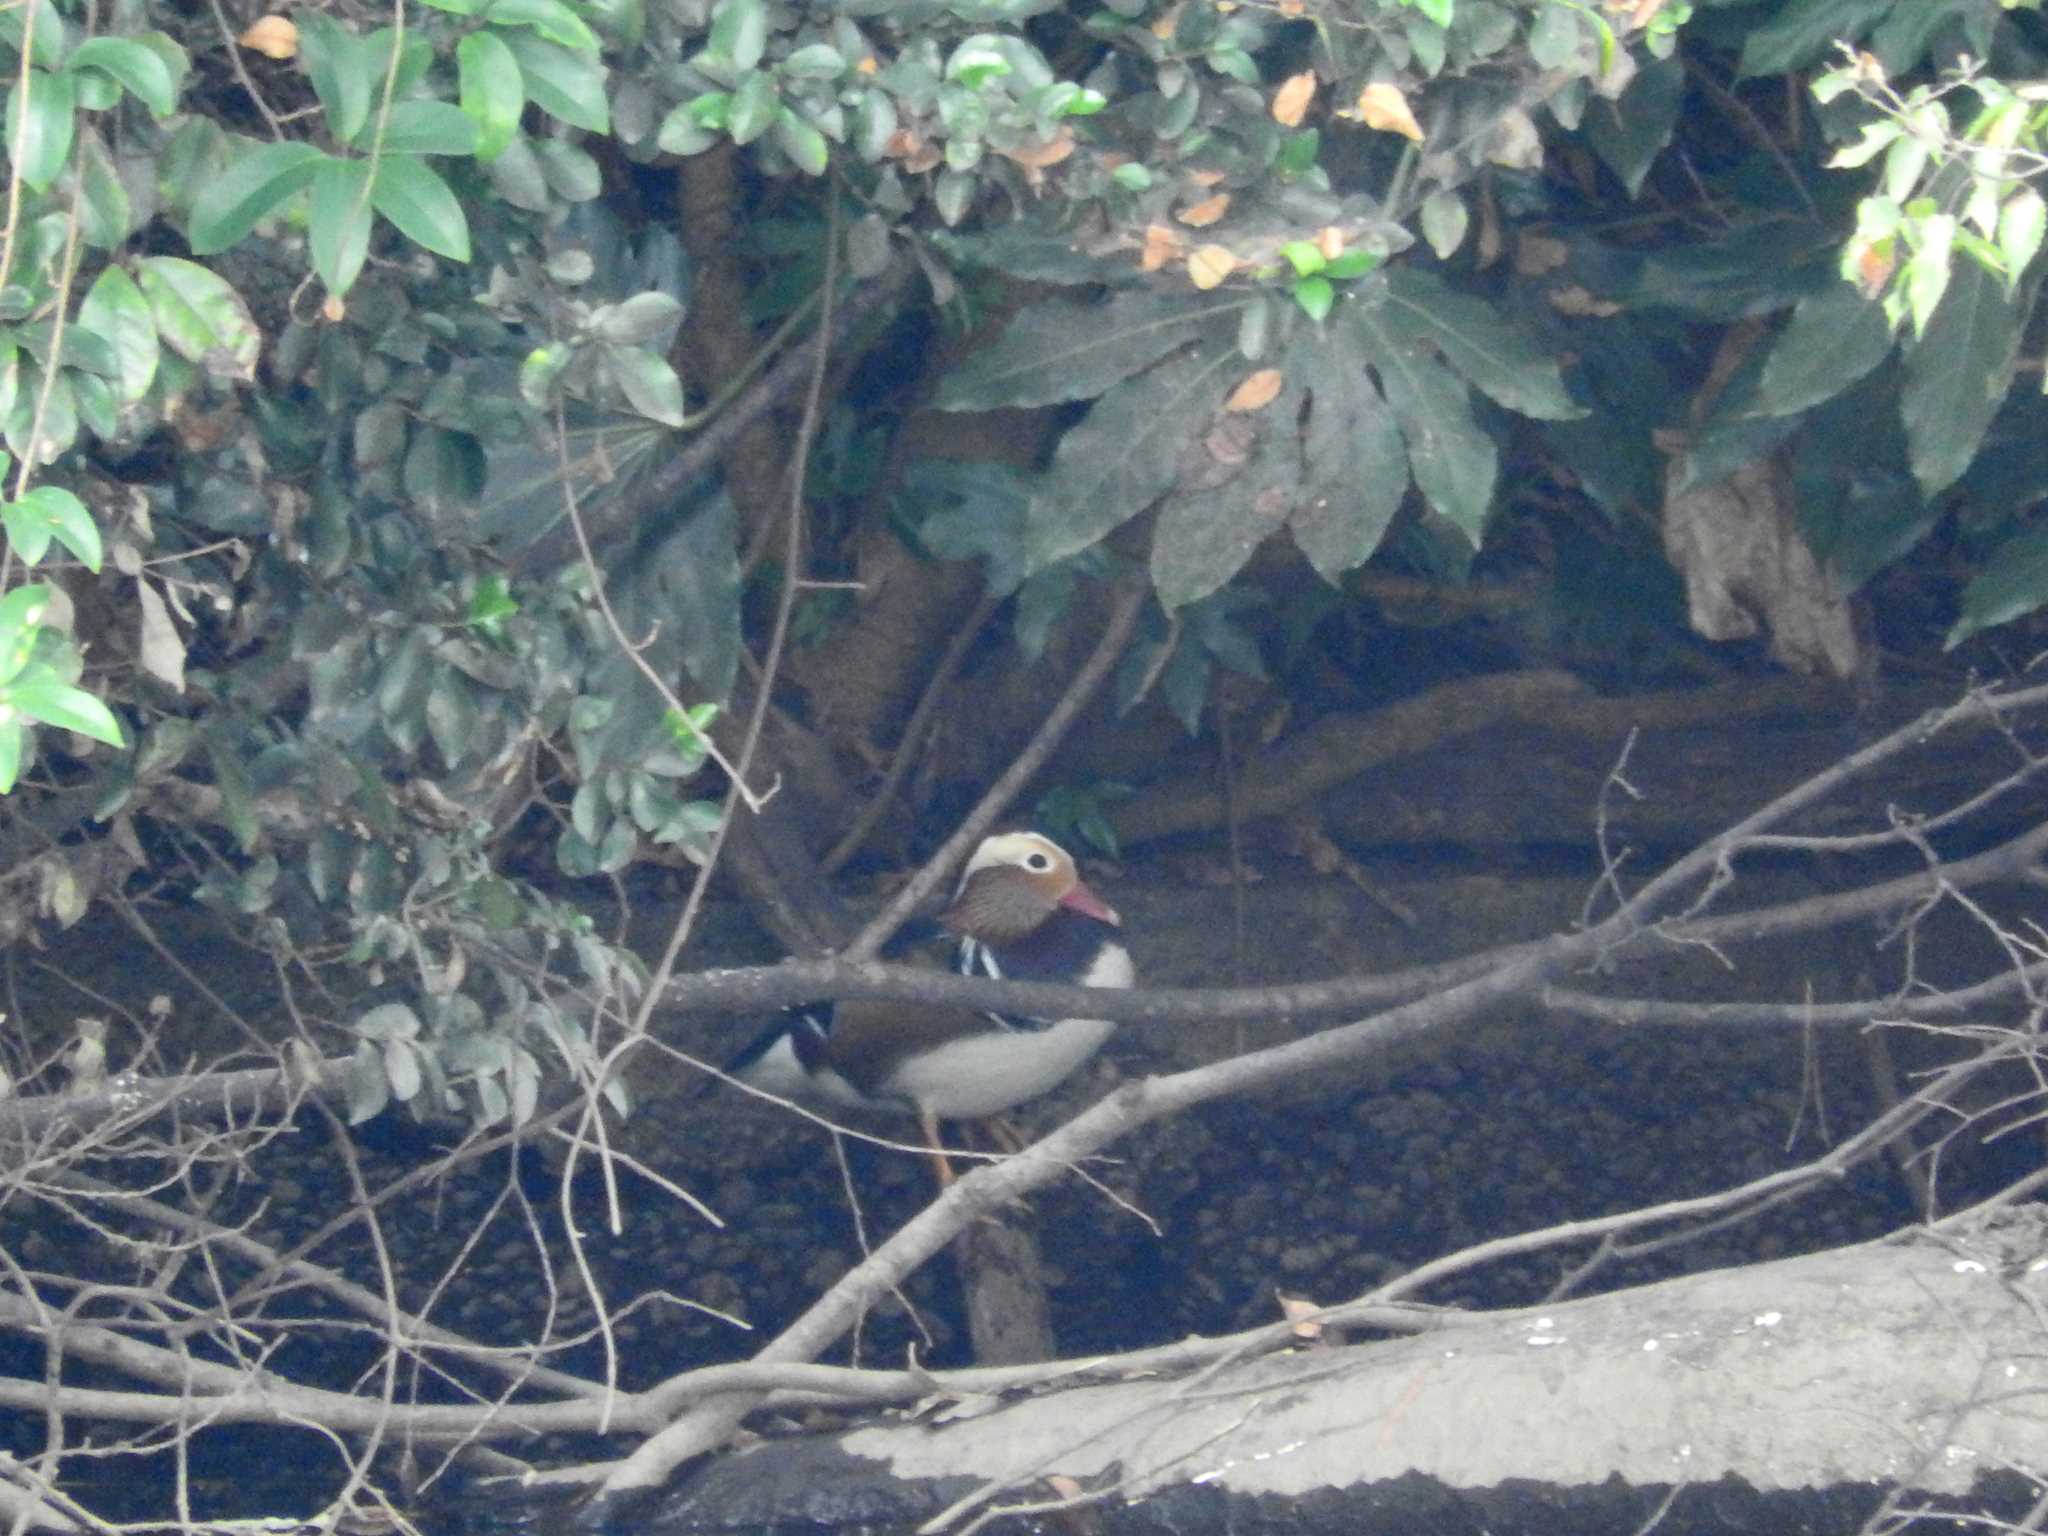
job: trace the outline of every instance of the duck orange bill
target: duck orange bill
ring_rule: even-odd
[[[1075,883],[1060,900],[1061,905],[1072,908],[1111,925],[1120,926],[1122,921],[1116,911],[1100,899],[1085,882],[1076,879]]]

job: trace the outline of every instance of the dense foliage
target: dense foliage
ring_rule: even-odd
[[[835,573],[862,532],[883,529],[930,563],[977,561],[1031,653],[1072,614],[1081,582],[1141,560],[1155,594],[1152,678],[1193,728],[1217,664],[1257,672],[1337,608],[1368,559],[1453,584],[1503,528],[1545,527],[1560,627],[1643,608],[1675,638],[1673,562],[1694,587],[1693,624],[1790,632],[1784,606],[1704,617],[1716,512],[1688,496],[1770,465],[1836,600],[1938,541],[1954,638],[2028,614],[2048,596],[2039,390],[2015,385],[2041,276],[2039,16],[1997,0],[1108,0],[854,0],[832,8],[764,0],[340,0],[295,10],[34,0],[0,13],[9,179],[0,269],[0,425],[9,455],[0,626],[0,768],[15,821],[3,906],[9,935],[145,885],[185,886],[334,994],[361,1053],[359,1112],[451,1083],[483,1120],[528,1109],[543,1059],[591,1068],[593,1001],[628,993],[636,962],[514,872],[542,846],[565,875],[613,874],[669,851],[701,860],[717,825],[711,725],[775,608],[774,577]],[[809,498],[814,571],[768,558],[774,511],[723,459],[688,461],[692,440],[787,406],[756,374],[838,314]],[[1063,412],[1047,463],[888,457],[891,438],[925,397],[942,410]],[[856,632],[863,618],[810,593],[796,615],[799,636]],[[713,259],[745,274],[745,309],[696,302]],[[1851,640],[1780,644],[1793,664],[1851,670]],[[919,313],[970,336],[924,372]],[[736,188],[720,225],[691,196],[714,167]],[[736,327],[755,360],[711,363]]]

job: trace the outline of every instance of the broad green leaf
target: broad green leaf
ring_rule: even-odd
[[[24,464],[49,463],[73,446],[78,432],[78,418],[70,379],[75,376],[70,370],[59,370],[45,390],[41,368],[31,370],[6,426],[6,445]]]
[[[719,0],[712,13],[712,25],[706,43],[706,52],[738,72],[751,71],[758,66],[764,52],[768,29],[767,8],[763,0]]]
[[[1924,332],[1906,351],[1901,406],[1913,472],[1924,494],[1931,497],[1953,483],[1967,467],[2012,382],[2023,321],[2032,308],[2032,293],[2009,294],[1999,278],[1972,261],[1957,265],[1945,297]]]
[[[70,74],[86,69],[101,70],[144,104],[154,117],[163,118],[176,107],[176,83],[171,68],[155,50],[136,39],[102,36],[85,39],[66,59],[65,68]]]
[[[836,80],[847,71],[847,60],[840,50],[827,43],[813,43],[795,49],[777,65],[778,71],[788,78]]]
[[[593,315],[590,324],[591,334],[604,342],[622,345],[666,345],[682,318],[685,309],[680,300],[667,293],[649,291],[634,295]]]
[[[314,269],[331,294],[339,296],[348,293],[366,260],[373,220],[369,195],[370,163],[367,159],[326,158],[316,169],[309,196],[308,243]]]
[[[381,90],[388,54],[376,56],[363,39],[323,12],[304,8],[298,15],[300,60],[323,107],[331,135],[337,143],[352,143],[368,120],[375,91]]]
[[[1300,497],[1289,523],[1294,541],[1319,575],[1334,585],[1343,573],[1363,563],[1375,551],[1399,507],[1409,484],[1409,465],[1395,419],[1369,375],[1353,328],[1339,324],[1323,334],[1308,333],[1298,338],[1287,354],[1287,368],[1299,373],[1311,396],[1303,444],[1305,464]]]
[[[1892,10],[1896,0],[1784,0],[1749,32],[1744,42],[1739,71],[1744,78],[1788,74],[1822,58],[1838,40],[1854,42]],[[1930,5],[1933,0],[1906,0],[1915,5]]]
[[[674,368],[663,358],[648,348],[635,346],[614,346],[606,349],[606,366],[629,405],[637,414],[672,427],[682,427],[685,417],[682,386]]]
[[[1264,409],[1235,419],[1253,435],[1240,463],[1223,472],[1180,477],[1180,482],[1161,504],[1153,534],[1148,566],[1159,603],[1170,612],[1210,596],[1236,575],[1268,536],[1283,527],[1299,503],[1301,464],[1294,424],[1300,415],[1302,391],[1292,378]],[[1224,470],[1207,451],[1206,437],[1190,447],[1187,457],[1204,470]]]
[[[16,719],[10,718],[0,722],[0,794],[9,793],[17,782],[27,733],[25,727]]]
[[[2048,203],[2030,187],[2021,187],[2007,198],[2000,210],[1997,229],[1997,246],[2006,264],[2008,287],[2016,282],[2042,246],[2044,233],[2048,233]]]
[[[492,0],[482,13],[490,23],[500,26],[528,27],[549,41],[573,50],[594,54],[600,50],[601,43],[596,33],[562,0]]]
[[[449,102],[410,100],[395,103],[385,121],[379,147],[386,154],[447,155],[473,155],[481,142],[478,125],[466,112]],[[364,148],[375,133],[366,129]]]
[[[781,110],[780,94],[772,73],[756,70],[744,74],[735,85],[728,111],[727,130],[735,144],[745,145],[763,136],[774,126]]]
[[[46,485],[33,488],[18,501],[0,507],[9,542],[28,565],[38,564],[53,537],[95,574],[101,569],[102,549],[99,531],[89,511],[74,493],[60,487]]]
[[[120,749],[126,743],[119,724],[105,704],[93,695],[60,680],[55,673],[33,666],[0,691],[0,701],[43,723],[70,730]]]
[[[1447,260],[1462,245],[1469,226],[1469,212],[1462,194],[1454,188],[1440,188],[1425,200],[1419,212],[1419,223],[1423,234],[1431,249],[1440,259]]]
[[[520,66],[526,97],[550,115],[567,124],[601,134],[610,132],[606,87],[607,70],[596,58],[561,47],[527,31],[511,33],[504,41]]]
[[[1498,471],[1498,450],[1493,438],[1475,423],[1467,388],[1435,359],[1418,352],[1406,330],[1385,324],[1393,306],[1357,313],[1356,322],[1389,405],[1399,424],[1416,484],[1432,506],[1478,548],[1490,510]]]
[[[1375,321],[1414,349],[1434,348],[1454,370],[1506,408],[1539,420],[1571,420],[1585,414],[1566,393],[1556,359],[1547,355],[1483,299],[1453,289],[1433,274],[1407,265],[1387,269],[1386,300]]]
[[[53,0],[27,0],[21,4],[11,4],[0,8],[0,43],[6,43],[19,56],[29,21],[33,20],[32,64],[53,69],[57,68],[67,52],[71,31]]]
[[[26,81],[13,87],[8,96],[6,114],[6,144],[9,160],[25,185],[38,192],[47,191],[61,172],[70,153],[74,130],[75,84],[70,76],[30,69]]]
[[[1583,129],[1593,148],[1626,188],[1631,198],[1637,197],[1650,167],[1673,137],[1684,95],[1685,73],[1682,61],[1675,57],[1646,63],[1618,100],[1596,98],[1589,106]]]
[[[1946,638],[1945,648],[1952,649],[1978,632],[2024,617],[2048,602],[2048,528],[2034,527],[2021,532],[1992,551],[1962,594],[1959,617]]]
[[[0,683],[11,681],[21,673],[33,655],[39,624],[50,602],[50,588],[43,583],[31,583],[16,587],[0,598]]]
[[[457,49],[461,110],[477,124],[478,136],[475,153],[479,161],[493,161],[514,138],[525,101],[525,87],[517,59],[503,40],[490,32],[475,32],[463,37]]]
[[[824,135],[790,108],[784,107],[778,112],[774,127],[774,142],[800,170],[811,176],[823,176],[829,164],[829,149]]]
[[[160,353],[157,331],[147,300],[123,267],[107,266],[96,279],[79,309],[78,323],[103,337],[115,353],[117,395],[122,404],[134,404],[147,394],[155,376]]]
[[[1145,370],[1177,348],[1222,326],[1234,327],[1242,300],[1194,298],[1184,295],[1131,290],[1102,303],[1049,301],[1026,306],[996,341],[975,351],[942,381],[936,404],[947,411],[1033,406],[1098,397],[1120,381]]]
[[[445,182],[418,157],[386,156],[379,161],[372,189],[372,201],[377,210],[412,241],[453,261],[468,262],[470,255],[468,227],[461,205]]]
[[[205,256],[224,250],[242,239],[255,225],[310,182],[323,157],[314,146],[300,141],[256,145],[244,142],[238,146],[224,171],[204,184],[194,200],[188,224],[188,243],[195,254]]]
[[[578,144],[551,137],[532,140],[532,148],[551,193],[567,202],[585,202],[596,198],[602,190],[602,173],[594,158]]]
[[[925,458],[909,465],[898,498],[899,515],[913,527],[918,544],[933,558],[944,560],[982,559],[985,566],[985,583],[991,592],[1005,597],[1018,588],[1026,574],[1023,540],[1032,493],[1031,483],[1021,472],[1001,463]]]
[[[685,156],[701,153],[719,140],[717,130],[698,121],[693,102],[676,105],[664,118],[656,137],[657,148],[666,153]],[[730,102],[728,96],[718,92],[722,105]],[[717,129],[722,130],[724,121],[722,106]]]
[[[1142,511],[1174,486],[1190,444],[1211,418],[1225,379],[1239,367],[1231,335],[1218,335],[1208,345],[1171,358],[1110,388],[1095,404],[1087,417],[1064,435],[1027,519],[1026,560],[1033,572],[1088,547]]]
[[[1800,301],[1773,343],[1747,414],[1758,416],[1780,416],[1802,412],[1841,393],[1869,373],[1890,353],[1894,336],[1879,304],[1865,299],[1854,284],[1836,281]]]
[[[129,195],[98,133],[89,127],[79,137],[75,168],[80,239],[97,248],[112,251],[124,245],[134,223]]]
[[[1292,286],[1292,294],[1297,305],[1313,320],[1319,323],[1329,314],[1334,302],[1334,290],[1328,279],[1320,275],[1299,278]]]
[[[139,261],[137,279],[141,292],[148,302],[159,338],[177,354],[216,376],[251,381],[263,339],[244,301],[232,286],[210,269],[180,258],[155,255]]]

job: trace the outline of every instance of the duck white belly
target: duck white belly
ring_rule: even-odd
[[[1069,1017],[1037,1030],[989,1029],[922,1051],[890,1072],[883,1086],[890,1097],[903,1099],[943,1119],[987,1118],[1048,1092],[1096,1053],[1116,1029],[1112,1021]]]

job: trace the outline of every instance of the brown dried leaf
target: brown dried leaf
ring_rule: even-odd
[[[1228,278],[1239,264],[1237,258],[1228,248],[1218,245],[1206,245],[1199,248],[1188,257],[1187,270],[1191,281],[1197,289],[1205,291],[1215,288]]]
[[[1312,1340],[1321,1338],[1324,1323],[1315,1315],[1324,1310],[1310,1298],[1294,1296],[1276,1290],[1275,1295],[1284,1319],[1294,1324],[1292,1332],[1297,1339]]]
[[[1571,285],[1549,292],[1548,301],[1559,313],[1573,316],[1607,318],[1620,313],[1623,306],[1613,301],[1600,299],[1581,285]]]
[[[1069,157],[1075,149],[1075,141],[1070,130],[1063,126],[1052,140],[1043,145],[997,151],[1015,163],[1032,168],[1043,168],[1057,164]]]
[[[1316,92],[1318,81],[1313,69],[1292,76],[1281,85],[1275,94],[1270,110],[1273,118],[1282,125],[1290,128],[1299,126]]]
[[[1169,226],[1155,224],[1147,226],[1140,262],[1141,271],[1150,272],[1161,270],[1176,256],[1181,248],[1181,239]]]
[[[295,57],[298,50],[298,30],[293,22],[281,15],[267,14],[257,19],[238,38],[239,44],[275,60],[285,60]]]
[[[1283,372],[1276,368],[1266,368],[1255,371],[1244,379],[1228,396],[1224,404],[1224,411],[1241,413],[1260,410],[1271,403],[1279,394],[1284,382]]]
[[[1179,222],[1192,227],[1206,227],[1219,221],[1228,209],[1231,199],[1229,193],[1217,193],[1179,212],[1176,216]]]
[[[1376,82],[1365,86],[1357,100],[1356,115],[1369,128],[1397,133],[1418,143],[1425,137],[1421,128],[1399,87],[1389,82]]]

